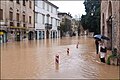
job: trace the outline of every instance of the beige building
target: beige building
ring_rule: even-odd
[[[60,22],[61,26],[60,24],[61,28],[61,31],[60,32],[61,36],[64,36],[68,34],[71,35],[72,29],[72,17],[70,13],[66,13],[60,12],[59,11],[58,16],[60,18]]]
[[[23,40],[26,36],[29,39],[33,39],[34,33],[34,1],[32,0],[2,0],[2,1],[0,0],[0,24],[1,22],[0,27],[1,25],[0,32],[0,42],[2,43],[8,41],[18,41]]]
[[[79,36],[84,34],[84,30],[80,22],[81,21],[74,18],[72,20],[72,31],[76,33],[78,36],[78,32],[80,32],[79,35]],[[78,31],[78,30],[79,30],[80,31]]]
[[[113,48],[117,48],[119,54],[120,52],[120,1],[118,0],[102,0],[101,3],[101,34],[102,34],[109,37],[110,39],[110,41],[106,41],[107,47],[112,49]]]

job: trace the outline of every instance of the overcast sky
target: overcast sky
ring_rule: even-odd
[[[83,14],[87,14],[85,12],[85,8],[83,3],[84,1],[83,0],[77,1],[79,0],[73,1],[69,1],[71,0],[66,1],[66,0],[65,1],[63,0],[59,1],[61,0],[56,1],[54,0],[48,0],[54,4],[59,7],[58,11],[63,12],[67,12],[68,13],[69,12],[73,15],[71,16],[75,18],[76,17],[80,18],[78,17],[82,15]],[[76,15],[78,16],[75,16]]]

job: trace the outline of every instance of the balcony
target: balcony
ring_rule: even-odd
[[[57,30],[60,30],[62,28],[59,26],[57,26]]]
[[[52,24],[46,23],[45,24],[45,29],[48,29],[46,30],[51,29],[52,29]]]

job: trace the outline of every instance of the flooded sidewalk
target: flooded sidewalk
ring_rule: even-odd
[[[62,39],[56,39],[36,40],[28,41],[14,42],[6,43],[1,45],[1,78],[4,79],[119,79],[119,66],[116,66],[104,64],[100,63],[99,59],[96,59],[96,57],[94,39],[90,38],[84,36],[83,38],[82,36],[78,38],[76,37],[66,37]],[[55,59],[55,55],[58,54],[59,56],[59,66],[58,64],[56,69]],[[67,55],[67,48],[69,48],[69,55]],[[79,41],[79,44],[77,49],[76,46]]]

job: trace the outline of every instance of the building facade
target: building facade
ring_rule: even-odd
[[[64,13],[60,12],[59,11],[58,16],[60,18],[60,22],[61,26],[60,24],[61,28],[61,34],[66,35],[67,33],[70,34],[71,34],[72,30],[72,17],[70,13]],[[64,33],[65,34],[63,34],[63,33]]]
[[[29,39],[33,39],[34,35],[34,10],[33,12],[34,8],[34,1],[30,0],[10,0],[4,1],[6,0],[0,0],[0,24],[1,22],[0,27],[1,25],[0,31],[1,35],[0,33],[1,40],[0,38],[1,43],[9,41],[18,41],[22,40],[27,37]]]
[[[108,48],[110,49],[117,48],[119,54],[120,52],[120,1],[118,0],[102,0],[101,3],[101,34],[102,34],[109,37],[110,39],[110,40],[105,42]]]
[[[57,16],[58,11],[56,10],[59,8],[47,0],[36,0],[35,3],[35,35],[36,39],[43,39],[54,38],[58,38],[60,34],[59,30],[58,29],[59,24],[60,26],[58,15]]]

